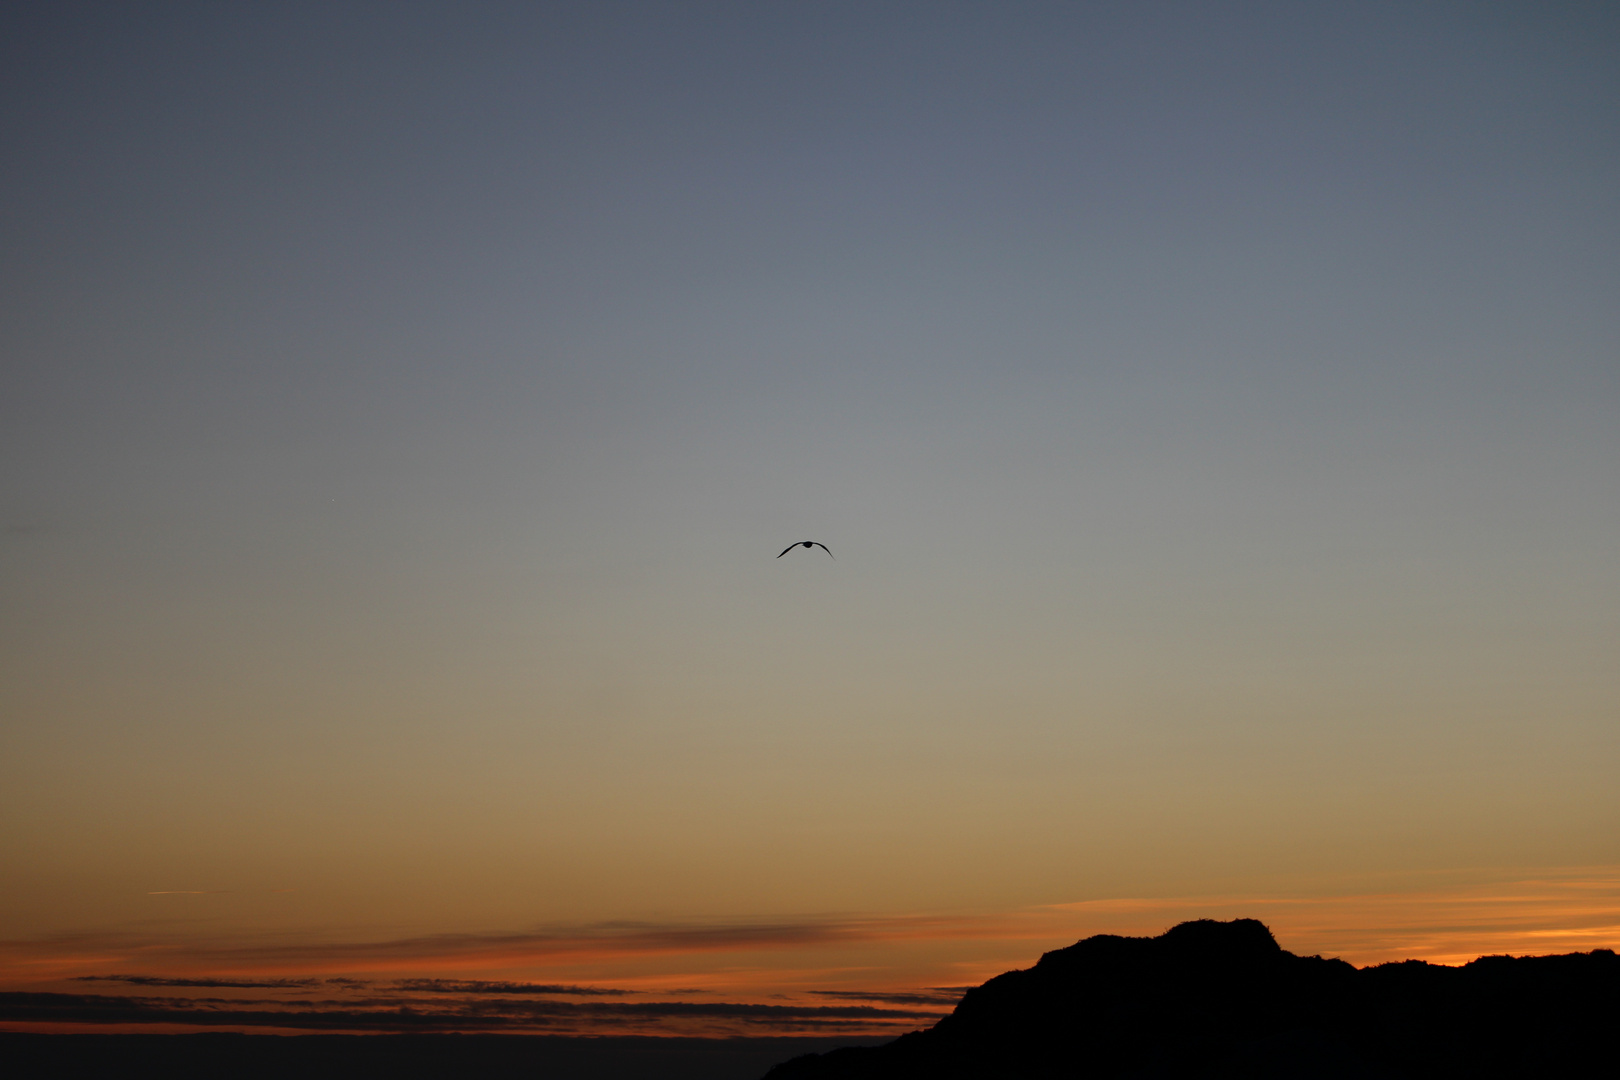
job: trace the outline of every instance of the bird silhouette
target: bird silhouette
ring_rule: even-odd
[[[832,558],[832,553],[825,545],[814,541],[804,541],[791,544],[776,557],[780,558],[796,547],[810,548],[814,546],[822,548]]]

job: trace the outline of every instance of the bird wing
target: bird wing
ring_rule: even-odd
[[[799,542],[792,543],[780,553],[776,558],[781,558],[795,547],[799,546]]]
[[[818,542],[813,542],[815,546],[823,547],[821,548],[828,553],[830,557],[833,557],[831,551],[825,545]]]

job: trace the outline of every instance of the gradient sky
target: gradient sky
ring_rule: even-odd
[[[1283,946],[1371,959],[1502,950],[1506,925],[1570,948],[1620,944],[1620,31],[1614,4],[347,3],[9,3],[0,12],[0,983],[81,970],[61,958],[160,941],[195,972],[273,938],[311,972],[348,971],[315,943],[609,933],[589,927],[821,927],[727,976],[760,992],[835,968],[867,983],[983,976],[1120,921],[1097,904],[1127,901],[1144,932],[1202,913],[1249,915],[1284,896],[1341,913]],[[1395,934],[1417,907],[1529,898],[1509,919],[1421,921],[1446,941]],[[928,918],[939,934],[882,933],[888,959],[832,949],[825,934]],[[633,960],[563,975],[657,981],[667,948]],[[544,976],[533,950],[507,962],[390,971]]]

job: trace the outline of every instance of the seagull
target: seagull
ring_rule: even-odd
[[[780,558],[796,547],[812,548],[813,546],[822,548],[831,558],[832,554],[825,545],[814,541],[804,541],[791,544],[776,557]]]

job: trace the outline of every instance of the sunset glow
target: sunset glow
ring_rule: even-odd
[[[327,1030],[358,1013],[371,1020],[346,1030],[392,1030],[402,1004],[459,1030],[530,1029],[552,1033],[747,1034],[819,1031],[876,1034],[925,1026],[948,1009],[962,989],[1096,932],[1149,937],[1184,919],[1260,917],[1292,952],[1340,957],[1361,965],[1411,958],[1456,965],[1483,955],[1584,951],[1620,942],[1620,869],[1583,867],[1516,881],[1482,881],[1470,874],[1441,875],[1426,888],[1367,895],[1232,895],[1096,900],[997,913],[717,924],[576,926],[521,933],[362,941],[294,941],[283,936],[220,941],[195,934],[86,936],[5,943],[0,953],[5,988],[38,992],[118,994],[139,998],[152,1019],[112,1024],[120,1030],[204,1030],[207,1020],[188,1026],[174,1017],[184,1007],[236,1014],[247,1007],[282,1018],[223,1021],[241,1029]],[[80,1030],[83,1020],[7,1021],[10,1030]]]

